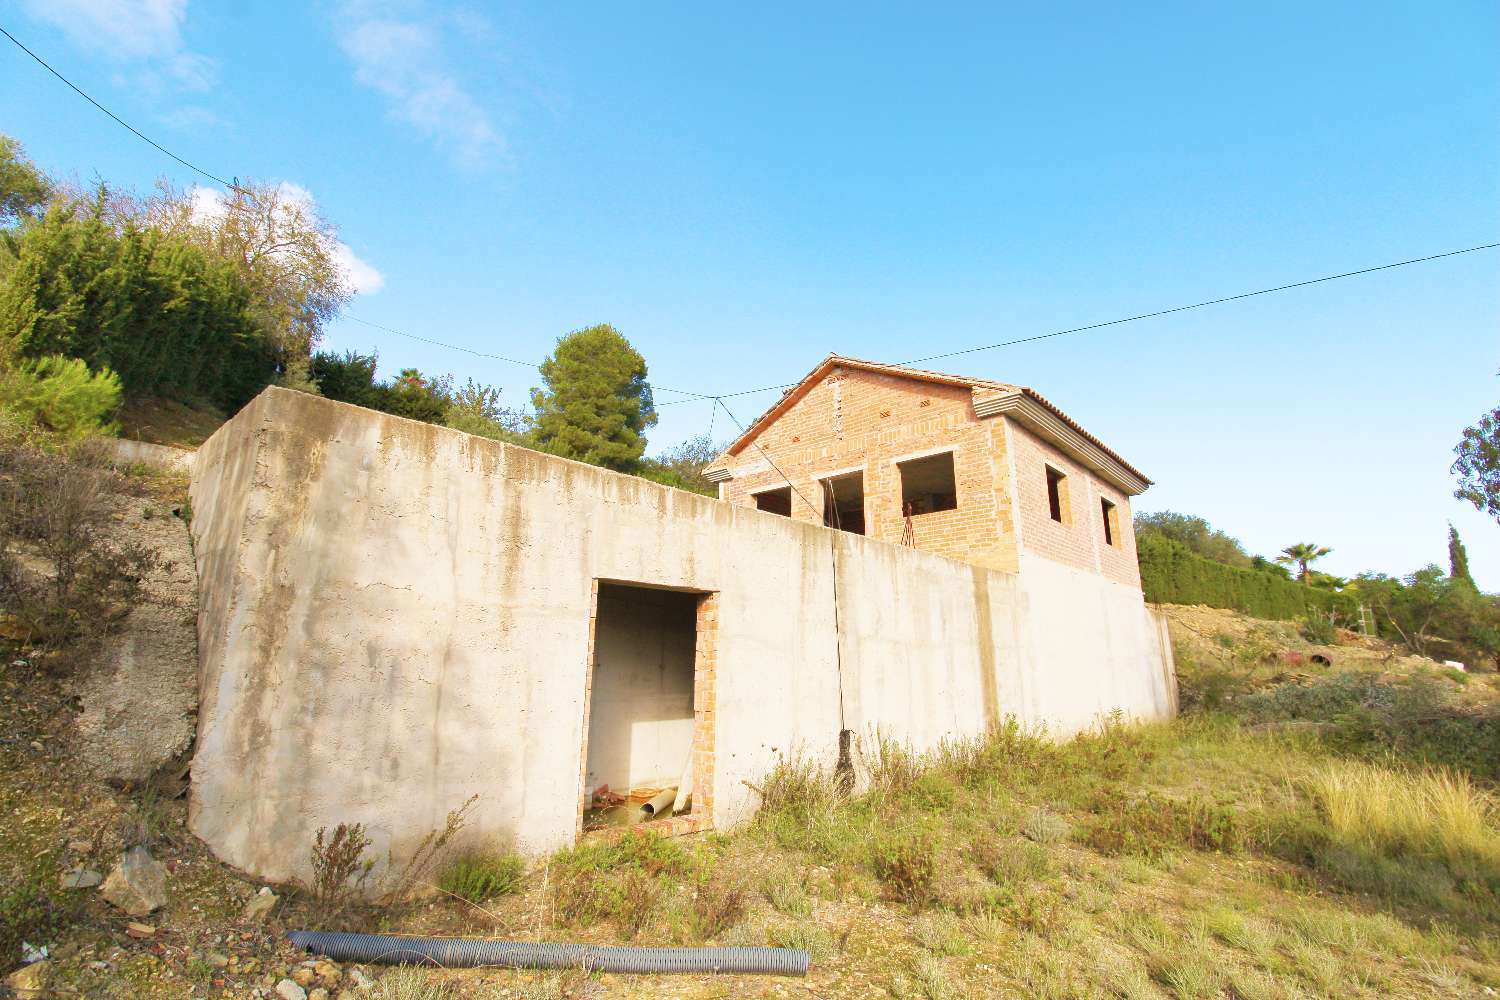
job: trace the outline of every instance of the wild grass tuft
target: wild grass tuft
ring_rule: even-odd
[[[519,889],[526,867],[525,860],[515,854],[491,854],[461,858],[440,872],[437,884],[442,891],[472,903],[477,903],[495,896],[513,893]]]

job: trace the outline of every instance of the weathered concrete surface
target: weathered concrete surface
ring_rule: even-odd
[[[114,463],[124,465],[136,463],[155,466],[165,469],[186,472],[191,470],[195,454],[192,450],[123,438],[108,439],[110,450]]]
[[[123,541],[143,545],[161,556],[161,563],[143,578],[141,597],[117,629],[106,640],[98,666],[81,676],[76,689],[83,710],[75,722],[79,755],[89,769],[103,780],[141,782],[189,749],[196,725],[198,659],[196,625],[197,581],[188,526],[159,503],[123,495],[117,498],[112,533]]]
[[[756,804],[751,788],[782,755],[799,752],[832,764],[841,730],[880,731],[924,750],[942,738],[976,734],[1006,714],[1071,732],[1108,709],[1151,718],[1168,713],[1159,643],[1138,591],[1094,578],[1075,618],[1064,567],[1026,579],[728,504],[538,453],[285,390],[268,389],[198,450],[192,490],[200,601],[201,706],[190,816],[191,828],[225,860],[270,879],[301,877],[315,830],[346,821],[368,825],[379,857],[402,855],[472,793],[482,795],[467,829],[473,837],[539,852],[572,842],[583,778],[584,705],[593,583],[613,581],[718,593],[714,822],[722,827],[746,817]]]

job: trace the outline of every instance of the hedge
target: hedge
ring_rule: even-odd
[[[1147,600],[1155,603],[1196,604],[1236,610],[1259,618],[1291,620],[1313,613],[1336,612],[1349,619],[1357,613],[1352,598],[1305,585],[1265,571],[1232,567],[1199,556],[1178,542],[1152,535],[1138,536],[1137,545],[1143,590]]]

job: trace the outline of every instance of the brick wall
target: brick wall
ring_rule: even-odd
[[[899,461],[948,449],[953,450],[957,509],[914,515],[911,523],[915,547],[995,569],[1017,571],[1017,551],[1010,492],[1006,485],[1005,439],[998,420],[981,421],[972,414],[971,390],[858,370],[835,368],[734,459],[734,478],[721,485],[721,497],[731,503],[755,507],[754,493],[787,484],[754,446],[758,444],[793,485],[792,517],[822,524],[822,477],[857,470],[863,473],[865,497],[865,534],[899,544],[905,529]]]
[[[1129,497],[1014,421],[1006,420],[1014,453],[1017,493],[1021,522],[1021,546],[1027,551],[1072,566],[1097,572],[1121,583],[1140,586]],[[1050,465],[1067,476],[1067,507],[1062,524],[1051,518],[1045,467]],[[1101,498],[1115,504],[1118,530],[1113,545],[1105,543]]]

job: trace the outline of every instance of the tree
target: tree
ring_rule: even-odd
[[[1287,547],[1276,557],[1276,561],[1288,565],[1296,565],[1299,571],[1297,579],[1305,583],[1309,582],[1308,576],[1310,563],[1329,554],[1332,550],[1326,547],[1321,547],[1314,543],[1297,543]]]
[[[516,411],[499,405],[500,390],[476,383],[471,377],[464,386],[452,392],[444,419],[447,426],[475,435],[516,444],[529,444],[529,438],[526,418]]]
[[[26,224],[13,239],[13,257],[0,278],[0,353],[35,359],[58,355],[81,359],[95,372],[112,369],[127,397],[165,396],[205,399],[227,409],[237,408],[259,391],[276,374],[272,356],[253,313],[250,292],[233,266],[180,237],[141,225],[135,217],[114,215],[108,190],[101,187],[91,199],[55,201],[41,217]]]
[[[706,478],[702,471],[724,450],[725,444],[716,444],[705,434],[690,439],[664,451],[657,456],[643,461],[640,475],[657,482],[709,496],[718,496],[717,485]]]
[[[606,323],[571,332],[558,340],[554,353],[541,364],[541,373],[546,389],[532,388],[536,442],[543,450],[626,473],[638,470],[647,443],[643,433],[657,421],[645,360],[616,329]]]
[[[1475,425],[1464,430],[1460,441],[1454,450],[1457,457],[1450,470],[1459,478],[1459,487],[1455,491],[1455,497],[1466,501],[1500,521],[1500,407],[1482,416]]]
[[[1169,511],[1137,514],[1135,518],[1135,531],[1138,538],[1144,534],[1155,534],[1184,545],[1196,554],[1220,563],[1243,568],[1252,566],[1253,560],[1246,552],[1240,542],[1222,531],[1214,530],[1206,520],[1200,517]]]
[[[146,209],[152,223],[174,233],[182,234],[217,255],[234,263],[252,293],[255,311],[274,353],[282,385],[315,392],[315,383],[310,375],[310,356],[327,322],[334,318],[353,293],[340,260],[336,228],[321,216],[309,193],[294,185],[247,182],[226,193],[199,187],[186,192],[164,187]]]
[[[1455,527],[1450,522],[1448,547],[1450,567],[1449,577],[1456,585],[1464,587],[1477,593],[1478,589],[1470,572],[1466,550]]]
[[[25,156],[19,142],[0,133],[0,227],[8,227],[33,216],[52,196],[53,186],[50,180]]]

